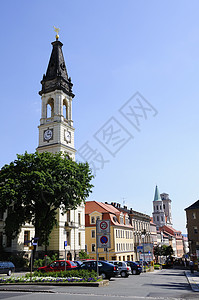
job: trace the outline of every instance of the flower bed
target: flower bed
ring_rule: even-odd
[[[16,277],[13,275],[10,277],[6,277],[0,278],[0,284],[15,283],[15,284],[26,283],[28,284],[33,283],[81,283],[83,282],[88,283],[93,282],[97,282],[102,280],[102,278],[97,276],[97,273],[93,271],[91,272],[83,270],[77,271],[78,270],[74,271],[68,271],[52,272],[48,273],[34,272],[31,277],[31,275],[32,274],[28,273],[24,276],[20,277]]]

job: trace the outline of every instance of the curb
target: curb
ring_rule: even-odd
[[[94,282],[80,282],[82,283],[74,282],[66,282],[60,283],[62,282],[56,283],[42,282],[22,283],[1,283],[0,286],[0,291],[4,290],[9,290],[10,285],[11,286],[15,287],[26,286],[28,287],[33,286],[55,286],[76,286],[95,287],[99,287],[108,286],[109,284],[109,280],[102,280],[104,281]],[[17,288],[16,290],[19,291],[36,291],[34,290],[30,290]],[[48,291],[43,291],[46,292],[50,292]]]
[[[189,283],[191,287],[194,292],[199,292],[199,280],[197,281],[194,280],[194,277],[191,276],[190,272],[186,271],[184,272]]]

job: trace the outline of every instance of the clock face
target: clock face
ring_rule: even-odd
[[[54,132],[50,129],[48,129],[44,131],[44,140],[49,141],[51,138],[52,140],[53,133]]]
[[[66,129],[64,133],[64,137],[66,141],[67,142],[69,142],[67,143],[71,142],[71,133],[67,130]]]

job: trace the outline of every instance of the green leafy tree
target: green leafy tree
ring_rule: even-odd
[[[154,254],[156,258],[156,262],[158,261],[158,257],[161,256],[171,257],[173,254],[173,250],[172,246],[162,245],[163,246],[158,246],[154,247]]]
[[[168,257],[173,255],[173,249],[171,245],[169,246],[163,245],[162,248],[162,252],[163,254],[161,255]]]
[[[40,153],[36,152],[32,154],[25,153],[24,155],[17,155],[17,159],[9,164],[1,168],[0,175],[0,208],[3,212],[7,210],[8,214],[5,223],[5,232],[8,237],[13,238],[17,236],[20,231],[21,226],[31,222],[35,228],[35,237],[39,237],[40,244],[45,244],[45,251],[49,242],[49,237],[52,230],[56,223],[56,219],[58,208],[64,213],[69,210],[77,208],[89,195],[93,186],[90,183],[93,177],[89,168],[88,163],[78,163],[71,160],[68,156],[61,153],[52,154],[48,152]]]
[[[79,253],[79,258],[82,259],[89,259],[89,255],[84,251],[82,249]]]

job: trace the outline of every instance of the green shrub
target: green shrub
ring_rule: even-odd
[[[13,262],[13,264],[14,264],[16,268],[20,268],[27,267],[29,262],[29,260],[28,259],[23,257],[23,254],[16,254],[18,255],[13,255],[9,256],[7,260]]]
[[[58,256],[56,252],[55,254],[53,254],[50,258],[49,256],[45,256],[45,258],[41,259],[34,260],[34,268],[38,268],[49,264],[54,261],[58,259]]]
[[[88,259],[89,257],[89,256],[85,251],[81,250],[79,253],[79,259]]]
[[[45,277],[50,277],[48,276],[55,277],[72,277],[85,278],[86,281],[89,278],[97,278],[97,274],[94,270],[90,271],[86,270],[70,270],[66,271],[50,272],[48,272],[35,271],[32,276]],[[31,276],[29,275],[31,274],[27,274],[27,277]]]

